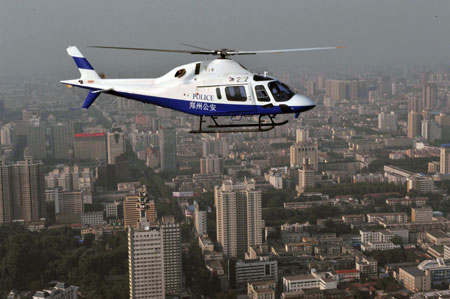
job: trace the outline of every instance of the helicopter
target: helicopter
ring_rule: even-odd
[[[279,114],[294,114],[295,119],[302,113],[315,108],[315,102],[297,92],[284,83],[264,73],[258,74],[248,71],[244,66],[230,58],[231,56],[244,55],[269,54],[293,52],[336,49],[341,47],[326,47],[268,50],[244,51],[225,49],[209,49],[187,44],[182,44],[195,50],[180,50],[100,46],[88,46],[92,48],[123,50],[163,52],[199,55],[212,55],[217,57],[212,60],[205,60],[178,66],[159,78],[127,79],[107,79],[99,75],[77,47],[71,46],[67,48],[67,52],[73,59],[81,75],[79,79],[59,81],[70,87],[78,87],[90,90],[82,106],[74,109],[88,109],[102,93],[133,100],[179,111],[199,117],[199,128],[189,133],[221,133],[244,132],[259,132],[268,131],[282,125],[286,124],[288,120],[276,122],[275,117]],[[219,123],[218,117],[230,117],[234,121],[240,121],[243,116],[254,116],[258,116],[258,123],[233,123],[229,124]],[[205,117],[211,118],[210,124],[204,125],[206,121]]]

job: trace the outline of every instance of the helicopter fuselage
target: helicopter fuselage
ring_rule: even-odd
[[[96,72],[83,56],[79,61],[74,60],[82,73],[81,79],[61,81],[63,83],[73,86],[89,89],[90,92],[82,108],[88,108],[101,92],[167,108],[198,116],[228,116],[251,115],[271,115],[293,113],[297,116],[302,112],[312,109],[315,105],[314,101],[293,91],[285,84],[271,77],[252,73],[247,70],[236,61],[227,59],[218,59],[195,62],[177,67],[160,77],[152,79],[103,79],[93,76],[83,76],[83,70]]]

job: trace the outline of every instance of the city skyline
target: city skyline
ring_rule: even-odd
[[[16,299],[141,298],[229,298],[269,299],[340,298],[450,298],[450,65],[447,61],[450,43],[445,37],[450,26],[450,1],[341,0],[264,1],[161,1],[124,3],[117,0],[69,3],[53,0],[38,2],[25,0],[5,3],[0,12],[0,79],[0,298]],[[189,47],[180,43],[207,48],[228,47],[212,54],[216,59],[192,63],[205,57],[168,53],[124,52],[86,47],[94,45],[181,49]],[[309,47],[345,46],[313,52],[258,55],[230,50],[256,50]],[[166,75],[155,80],[108,80],[116,76],[125,78]]]

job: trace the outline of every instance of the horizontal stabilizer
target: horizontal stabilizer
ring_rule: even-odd
[[[100,94],[101,93],[96,93],[92,91],[90,91],[87,96],[82,106],[82,108],[88,109],[98,97]]]

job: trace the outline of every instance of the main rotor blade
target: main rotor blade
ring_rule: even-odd
[[[213,51],[213,50],[205,48],[200,47],[193,45],[185,43],[180,43],[180,44],[185,46],[190,47],[201,50],[209,51]]]
[[[87,47],[96,48],[108,49],[125,50],[148,51],[159,52],[183,53],[190,54],[203,54],[207,55],[210,54],[214,54],[215,52],[211,50],[205,51],[200,51],[184,50],[164,49],[140,48],[120,47],[108,46],[89,46]]]
[[[326,47],[306,48],[288,49],[270,50],[266,50],[246,51],[228,51],[227,54],[230,55],[244,55],[265,54],[276,54],[290,52],[307,51],[322,50],[326,50],[342,48],[344,47],[336,46],[338,47]]]

